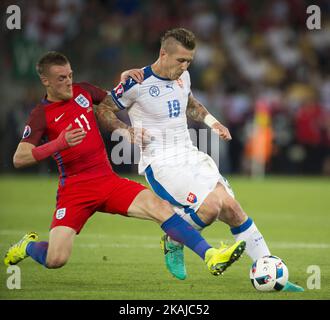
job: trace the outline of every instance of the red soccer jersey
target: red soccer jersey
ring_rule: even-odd
[[[76,176],[77,179],[81,178],[97,176],[113,173],[99,129],[93,111],[93,104],[99,104],[105,97],[108,94],[103,90],[87,83],[78,83],[73,85],[73,98],[67,101],[54,102],[50,102],[45,99],[32,110],[23,135],[21,142],[27,142],[38,146],[44,137],[49,141],[56,139],[60,133],[72,123],[72,129],[81,127],[88,133],[81,143],[75,146],[54,154],[53,157],[57,163],[60,176],[61,185],[64,185],[65,178]]]

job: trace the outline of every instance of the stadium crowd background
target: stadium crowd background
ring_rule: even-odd
[[[198,46],[194,61],[190,68],[193,94],[230,129],[233,139],[230,143],[220,142],[220,168],[222,173],[249,173],[249,166],[251,134],[256,125],[267,126],[270,142],[265,157],[266,172],[277,174],[315,174],[330,175],[330,1],[276,0],[265,1],[247,0],[213,0],[205,1],[183,0],[172,1],[122,0],[51,0],[14,1],[20,7],[22,15],[21,30],[7,30],[6,25],[6,8],[12,1],[1,1],[0,87],[2,105],[0,109],[1,159],[0,172],[14,172],[11,159],[22,134],[27,117],[31,110],[43,97],[44,91],[35,72],[35,63],[41,54],[49,50],[58,50],[67,55],[72,65],[75,81],[87,81],[108,89],[116,85],[123,70],[149,65],[158,57],[159,39],[165,30],[176,27],[185,27],[194,31],[198,39]],[[309,30],[306,26],[306,7],[312,3],[320,6],[322,17],[320,30]],[[56,171],[54,164],[46,163],[28,170],[42,173]],[[117,171],[135,171],[132,165],[114,166]],[[109,152],[113,144],[108,134],[104,134]],[[258,117],[258,104],[263,106],[264,117]],[[191,127],[198,129],[204,126],[190,122]],[[126,121],[128,117],[123,113],[121,117]]]

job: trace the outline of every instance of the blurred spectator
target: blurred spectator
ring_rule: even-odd
[[[302,146],[304,154],[302,161],[302,168],[301,173],[313,174],[317,174],[321,173],[322,161],[322,124],[323,114],[321,106],[317,103],[315,101],[311,100],[300,106],[295,116],[296,138],[298,143]]]
[[[306,27],[306,8],[310,3],[306,0],[272,0],[268,1],[248,0],[170,0],[166,1],[136,0],[38,0],[17,1],[22,13],[22,30],[11,31],[1,28],[0,58],[2,102],[0,128],[2,135],[2,164],[0,170],[5,171],[11,167],[13,148],[17,144],[28,109],[38,103],[42,94],[31,88],[39,82],[33,66],[41,54],[47,50],[60,50],[71,58],[76,81],[87,80],[107,89],[112,88],[118,80],[121,71],[128,68],[144,66],[157,56],[160,36],[167,28],[184,27],[194,30],[198,40],[198,49],[190,70],[194,92],[212,113],[230,128],[233,139],[230,143],[213,143],[212,149],[220,147],[219,167],[223,172],[240,173],[243,169],[244,149],[252,128],[256,103],[258,99],[266,100],[270,107],[273,141],[272,154],[267,164],[267,171],[276,173],[323,174],[330,175],[330,21],[330,5],[328,0],[318,0],[322,15],[322,29],[310,31]],[[189,123],[194,129],[205,128],[199,124]],[[206,148],[210,153],[211,141],[209,134]],[[107,140],[110,153],[115,142]],[[128,171],[130,167],[117,167],[123,169]],[[2,5],[12,4],[5,0]],[[129,121],[123,113],[122,118]]]

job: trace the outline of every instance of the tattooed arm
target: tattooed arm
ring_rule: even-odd
[[[100,105],[95,106],[95,113],[98,121],[102,128],[104,128],[108,131],[112,132],[117,129],[123,131],[128,130],[129,126],[127,125],[118,118],[115,113],[119,111],[121,111],[120,110],[113,101],[110,95],[108,95],[98,104]]]
[[[128,126],[118,118],[115,113],[121,110],[117,106],[112,99],[110,95],[107,95],[99,104],[95,109],[95,113],[98,120],[102,127],[106,129],[111,132],[118,130],[122,135],[126,136],[127,132],[134,129]],[[141,83],[144,78],[144,71],[141,69],[130,69],[121,73],[120,82],[124,84],[129,77],[132,77],[137,83]]]
[[[188,98],[188,103],[186,113],[187,116],[191,119],[198,122],[203,122],[205,118],[209,113],[205,107],[196,99],[193,97],[192,93],[191,93]]]
[[[112,99],[110,95],[107,95],[104,99],[99,105],[95,106],[95,114],[99,123],[101,127],[106,129],[107,131],[111,132],[115,131],[126,138],[129,142],[139,144],[139,145],[143,144],[147,144],[149,140],[149,136],[144,128],[134,128],[127,125],[116,116],[116,113],[121,110],[117,106]]]
[[[198,122],[203,122],[207,125],[224,140],[232,140],[229,130],[210,114],[207,110],[198,100],[194,98],[192,94],[190,94],[188,98],[188,101],[186,113],[187,117],[188,117]]]

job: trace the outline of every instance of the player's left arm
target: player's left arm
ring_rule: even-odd
[[[191,119],[198,122],[203,122],[208,126],[224,140],[231,140],[232,138],[229,131],[227,127],[226,127],[210,114],[203,104],[202,104],[195,98],[194,97],[192,93],[191,93],[188,98],[188,102],[187,106],[186,115]]]

